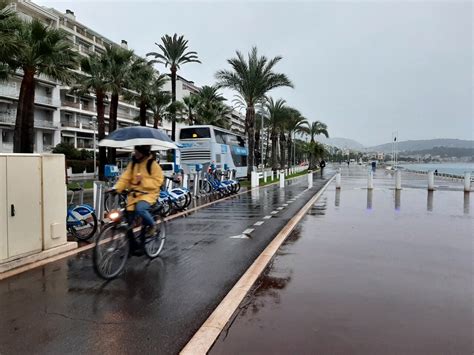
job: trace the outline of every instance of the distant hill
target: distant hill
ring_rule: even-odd
[[[470,140],[450,139],[434,139],[430,140],[414,140],[402,141],[398,143],[398,150],[402,152],[421,151],[430,150],[436,147],[455,148],[464,148],[468,149],[474,147],[474,141]],[[367,151],[374,152],[379,152],[390,153],[392,149],[392,142],[384,144],[368,148],[367,147]]]
[[[337,147],[337,148],[344,149],[348,149],[361,151],[365,150],[365,147],[360,143],[354,140],[346,138],[334,137],[327,138],[323,136],[318,136],[316,139],[318,142]]]

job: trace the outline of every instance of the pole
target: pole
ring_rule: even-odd
[[[367,181],[367,189],[372,190],[373,188],[373,172],[371,171],[368,172]]]
[[[471,173],[469,172],[465,172],[464,179],[464,191],[466,192],[470,192],[471,188]]]
[[[434,191],[434,173],[433,171],[429,171],[428,174],[428,190],[430,191]]]
[[[400,190],[402,189],[401,184],[401,171],[397,169],[396,171],[395,180],[395,188],[396,190]]]
[[[336,175],[336,189],[341,189],[341,170],[339,167],[339,170]]]
[[[96,177],[96,123],[97,122],[93,121],[93,159],[94,177],[94,181]]]
[[[264,168],[264,164],[263,159],[264,156],[263,151],[263,144],[264,138],[263,140],[264,127],[264,123],[263,116],[264,115],[260,114],[261,120],[261,134],[260,132],[261,148],[260,159],[262,166],[262,168]]]

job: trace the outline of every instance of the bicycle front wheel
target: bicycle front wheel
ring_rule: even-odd
[[[144,237],[144,250],[146,255],[150,258],[154,258],[158,256],[161,252],[164,246],[166,238],[166,223],[160,215],[155,218],[156,222],[157,230],[156,234],[152,237]]]
[[[94,248],[93,259],[94,270],[101,277],[108,280],[112,279],[119,275],[124,268],[129,255],[130,247],[130,242],[127,234],[129,230],[124,226],[119,226],[115,224],[111,224],[104,228],[97,238],[96,244]]]

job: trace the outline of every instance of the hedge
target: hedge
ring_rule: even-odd
[[[72,173],[83,173],[85,169],[87,173],[92,173],[94,172],[94,161],[92,160],[66,160],[66,164],[67,168],[72,168]]]

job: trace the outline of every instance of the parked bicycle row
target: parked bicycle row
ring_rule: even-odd
[[[173,174],[173,176],[165,176],[165,180],[156,203],[155,211],[159,211],[160,217],[166,217],[176,213],[182,212],[188,209],[194,199],[205,197],[220,198],[229,196],[240,191],[241,186],[239,180],[232,179],[233,171],[221,171],[211,165],[203,172],[192,175],[190,179],[181,173]],[[110,213],[120,208],[127,203],[127,193],[117,194],[105,193],[103,197],[103,215],[101,219],[94,207],[88,204],[84,204],[81,197],[78,204],[74,204],[75,193],[84,193],[84,188],[80,186],[69,189],[72,191],[67,214],[67,229],[72,236],[81,241],[92,241],[100,226],[110,222]],[[118,178],[118,172],[112,168],[107,168],[107,180],[104,185],[104,191],[112,190]]]

